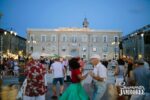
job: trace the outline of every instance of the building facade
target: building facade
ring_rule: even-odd
[[[22,37],[17,35],[16,33],[2,29],[0,29],[0,52],[1,56],[6,57],[11,57],[17,55],[26,55],[26,39]]]
[[[119,55],[119,39],[122,33],[120,31],[106,30],[95,30],[88,28],[88,23],[86,18],[85,21],[83,23],[83,28],[67,28],[49,29],[28,29],[27,32],[27,43],[28,41],[27,48],[27,53],[38,52],[42,53],[43,52],[47,54],[57,54],[61,56],[71,55],[72,56],[79,56],[84,58],[85,59],[89,59],[90,56],[94,54],[99,54],[102,58],[103,59],[111,59],[116,57],[117,59]]]
[[[138,29],[130,34],[122,38],[123,50],[123,55],[126,56],[136,59],[144,58],[145,59],[148,61],[150,61],[150,25],[147,25],[143,27],[139,29]]]

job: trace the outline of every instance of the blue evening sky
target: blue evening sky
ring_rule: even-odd
[[[85,16],[86,16],[90,24],[89,27],[93,29],[109,29],[120,30],[124,33],[122,34],[124,35],[128,34],[139,28],[144,26],[145,25],[150,24],[150,0],[0,0],[0,11],[3,15],[0,20],[0,27],[9,30],[12,28],[15,31],[20,35],[24,37],[26,37],[26,32],[27,28],[50,28],[50,29],[62,27],[82,27],[82,23]]]

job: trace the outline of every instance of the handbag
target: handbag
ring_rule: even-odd
[[[18,92],[16,99],[19,100],[17,99],[21,100],[20,99],[22,100],[23,98],[24,93],[25,95],[25,91],[27,84],[27,79],[25,79],[21,87]]]

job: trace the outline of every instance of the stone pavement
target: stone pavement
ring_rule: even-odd
[[[92,87],[90,85],[92,79],[89,75],[82,83],[86,92],[87,92],[91,99],[92,95]],[[53,96],[52,91],[52,74],[49,74],[48,77],[49,84],[48,85],[48,91],[46,95],[46,100],[54,100],[52,99],[51,98],[52,94]],[[12,84],[18,84],[18,78],[16,77],[5,77],[3,80],[3,84],[7,86],[7,85]],[[113,72],[109,70],[108,71],[108,79],[107,83],[115,84],[114,83],[114,79]],[[64,92],[65,90],[70,84],[69,82],[65,82],[65,87]],[[58,83],[57,90],[57,94],[59,97],[59,85]],[[92,69],[87,69],[89,70],[85,70],[84,73],[84,74],[91,70]],[[14,91],[16,91],[15,89]]]
[[[92,88],[90,84],[92,80],[92,79],[89,75],[82,83],[85,90],[90,97],[91,99],[92,95]],[[48,91],[46,95],[46,100],[53,100],[55,99],[51,99],[52,94],[53,96],[52,91],[52,82],[51,84],[52,80],[52,77],[51,79],[52,75],[49,75],[49,81],[50,83],[48,85]],[[108,76],[107,83],[110,84],[108,83],[113,84],[114,84],[115,80],[115,76],[114,78],[113,73],[111,70],[108,70]],[[65,82],[65,87],[64,92],[65,90],[71,83],[69,83]],[[59,97],[59,83],[57,86],[57,94]],[[89,70],[85,70],[84,73],[84,74],[91,70],[90,68]],[[56,98],[55,100],[57,100]]]

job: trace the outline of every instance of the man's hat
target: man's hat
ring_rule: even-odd
[[[90,59],[91,59],[95,58],[100,60],[100,56],[97,54],[95,54],[91,56]]]

